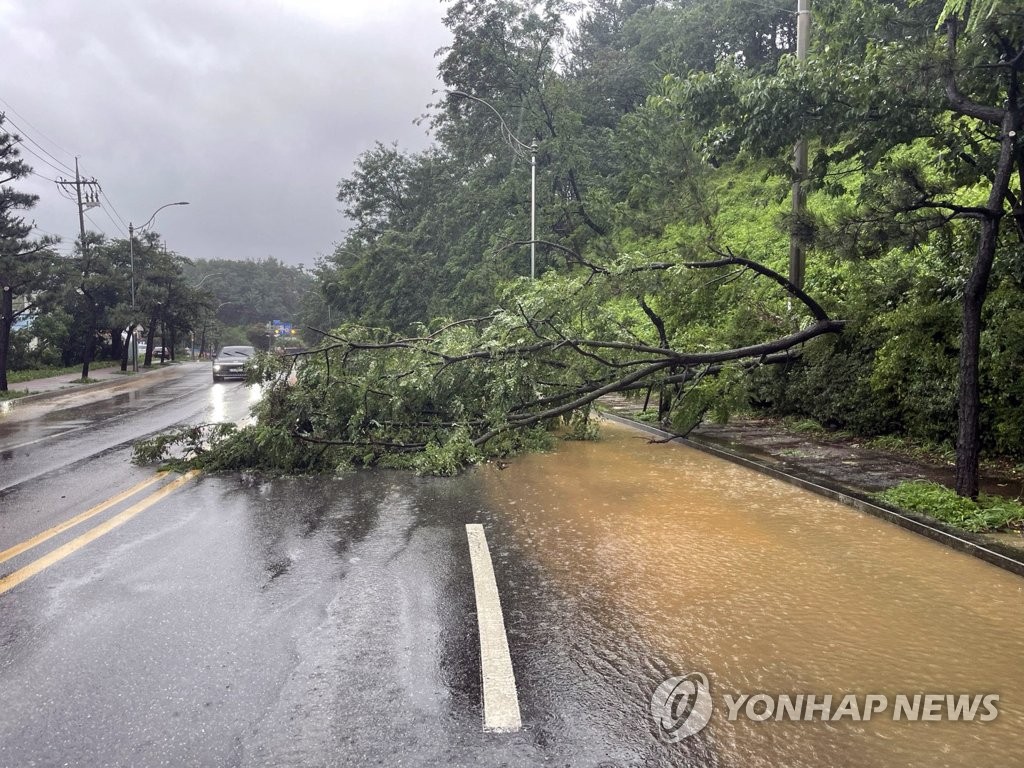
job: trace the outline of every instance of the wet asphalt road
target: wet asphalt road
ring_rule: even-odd
[[[506,530],[483,488],[492,465],[453,479],[433,479],[386,471],[356,472],[338,478],[257,480],[236,475],[199,477],[0,595],[0,766],[345,766],[349,765],[574,766],[716,765],[700,738],[672,746],[656,739],[647,706],[653,687],[675,671],[652,660],[628,624],[590,624],[585,638],[561,632],[565,611],[588,596],[561,593],[519,538]],[[14,546],[154,476],[154,470],[130,465],[130,440],[177,423],[244,418],[254,395],[243,383],[211,384],[206,366],[183,367],[181,375],[109,400],[26,410],[34,418],[0,419],[0,552]],[[465,524],[483,523],[490,541],[517,682],[524,729],[514,733],[488,733],[482,729],[481,670],[473,587]],[[0,564],[0,579],[44,557],[154,490],[171,478]],[[628,658],[617,652],[626,637],[632,649]]]

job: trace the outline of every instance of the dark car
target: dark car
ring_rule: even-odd
[[[255,354],[255,348],[251,346],[225,346],[217,354],[213,362],[213,381],[217,382],[229,378],[235,378],[244,379],[246,375],[245,370],[245,365]]]

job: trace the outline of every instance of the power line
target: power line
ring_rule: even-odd
[[[110,207],[120,223],[122,231],[127,230],[128,226],[111,201],[101,186],[99,188],[101,195]]]
[[[756,2],[753,0],[737,0],[742,4],[755,7],[782,12],[794,15],[798,15],[798,11],[796,11],[791,8],[786,8],[778,6],[770,5],[764,3]]]
[[[110,212],[105,207],[101,205],[100,208],[106,215],[113,225],[114,225],[115,229],[119,230],[122,235],[127,235],[127,233],[123,227],[112,217]]]
[[[0,98],[0,103],[16,115],[26,124],[48,141],[55,147],[70,157],[74,156],[42,131],[37,128],[4,99]],[[69,172],[74,171],[71,167],[49,153],[37,142],[29,137],[28,138],[55,161],[62,166]],[[24,134],[25,132],[7,117],[7,121]]]
[[[60,236],[48,231],[41,229],[38,225],[32,224],[32,228],[42,234],[50,237],[59,238]]]
[[[101,227],[96,223],[88,212],[85,212],[84,215],[87,220],[95,227],[97,231],[105,237],[108,237],[108,233]]]
[[[57,180],[53,183],[55,183],[61,196],[70,201],[77,203],[77,199],[75,195],[66,189],[62,180]]]
[[[11,124],[18,132],[19,138],[24,139],[30,142],[61,167],[61,173],[71,170],[67,165],[54,156],[44,147],[30,136],[8,117],[5,116],[5,121]]]
[[[36,152],[23,141],[16,142],[25,150],[55,171],[60,174],[66,173],[66,170],[50,162],[44,157]]]
[[[57,180],[43,175],[34,170],[30,170],[29,173],[39,178],[52,183],[58,183]]]
[[[127,235],[130,228],[105,192],[96,180],[82,181],[78,184],[94,190],[91,194],[87,192],[83,200],[79,200],[79,195],[70,191],[71,183],[62,178],[56,179],[47,177],[31,169],[33,175],[55,184],[63,197],[81,206],[83,214],[85,208],[102,207],[106,216],[120,233]],[[62,176],[66,173],[74,173],[78,178],[78,160],[74,169],[52,154],[7,115],[1,115],[18,133],[18,144],[31,155]],[[24,117],[5,100],[0,97],[0,103],[53,146],[70,157],[74,156]],[[106,234],[92,218],[88,217],[89,221],[106,236]],[[97,189],[107,206],[102,206],[96,194]],[[35,146],[39,151],[34,150],[26,141]]]

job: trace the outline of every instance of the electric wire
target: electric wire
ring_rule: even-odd
[[[112,202],[106,194],[101,185],[99,185],[100,194],[110,207],[119,222],[120,222],[122,231],[127,233],[129,226],[124,220],[115,207]]]
[[[107,232],[94,221],[89,212],[84,212],[84,218],[88,220],[95,228],[99,233],[105,237],[109,236]]]
[[[25,124],[30,126],[36,133],[44,138],[53,146],[70,157],[74,156],[42,131],[37,128],[4,99],[0,97],[0,104],[3,104],[8,110],[16,115]],[[73,173],[73,169],[68,165],[51,154],[38,142],[33,139],[8,116],[5,115],[5,119],[18,131],[26,138],[41,149],[41,150],[69,172]]]
[[[101,205],[100,208],[118,231],[123,235],[127,236],[127,232],[113,217],[110,212],[107,208]]]
[[[66,173],[73,174],[75,170],[48,151],[44,146],[7,115],[3,117],[18,133],[18,143],[26,151],[62,176]],[[95,184],[108,206],[101,206],[116,230],[127,236],[128,226],[100,184]],[[27,120],[5,100],[0,97],[0,103],[38,134],[43,137],[60,151],[70,156],[74,156]],[[61,186],[59,180],[44,176],[32,169],[32,174],[57,185],[63,197],[77,203],[77,196],[71,194]],[[44,155],[42,155],[25,142],[30,142]]]
[[[51,183],[57,184],[59,183],[57,179],[54,179],[44,175],[34,170],[30,170],[29,173],[32,175]]]
[[[17,142],[21,148],[28,152],[46,165],[48,166],[59,174],[63,175],[66,171],[50,162],[44,157],[35,151],[22,140]]]
[[[783,7],[770,5],[753,1],[755,0],[736,0],[741,4],[790,14],[795,16],[799,15],[799,11]]]

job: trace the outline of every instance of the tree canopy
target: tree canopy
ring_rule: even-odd
[[[810,55],[805,63],[795,58],[795,10],[737,0],[593,0],[574,18],[575,5],[561,0],[451,0],[445,11],[453,42],[437,55],[443,89],[425,117],[436,141],[415,154],[381,141],[360,157],[337,191],[351,226],[314,270],[320,351],[301,358],[292,387],[279,381],[288,370],[266,361],[258,373],[270,387],[257,427],[230,451],[206,456],[224,466],[323,467],[347,461],[468,461],[482,453],[509,450],[536,426],[585,411],[607,389],[654,391],[663,416],[684,431],[699,418],[750,409],[815,418],[827,426],[957,445],[958,492],[975,495],[980,451],[1024,457],[1024,390],[1015,371],[1024,368],[1024,229],[1021,71],[1024,67],[1024,11],[1008,0],[815,1]],[[802,136],[810,145],[806,211],[794,216],[789,207],[793,143]],[[782,278],[791,236],[808,250],[805,293]],[[535,146],[537,249],[541,279],[529,282],[531,167]]]

